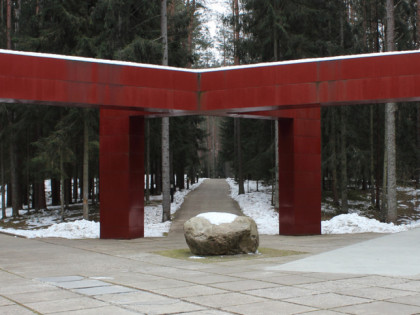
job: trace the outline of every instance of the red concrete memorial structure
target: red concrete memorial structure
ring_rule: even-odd
[[[279,164],[280,234],[287,235],[321,234],[321,137],[320,110],[321,106],[382,103],[390,101],[418,101],[420,97],[420,52],[402,52],[303,60],[205,70],[191,70],[93,59],[0,50],[0,102],[43,104],[59,106],[72,106],[95,107],[100,109],[100,202],[101,238],[135,238],[144,236],[144,116],[211,115],[262,118],[267,117],[279,120]]]

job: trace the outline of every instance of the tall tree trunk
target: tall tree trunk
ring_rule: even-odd
[[[71,192],[72,194],[71,187],[71,178],[65,178],[64,182],[65,192],[64,190],[65,202],[65,208],[68,209],[69,209],[69,205],[71,201]]]
[[[7,200],[6,205],[7,209],[8,208],[12,207],[12,196],[11,181],[9,180],[10,181],[6,183],[7,190],[6,195],[7,195],[6,200]]]
[[[374,165],[374,128],[373,109],[373,105],[369,105],[370,117],[370,133],[369,137],[370,141],[370,180],[371,200],[371,204],[373,208],[375,205],[375,197],[374,172],[375,174]]]
[[[169,117],[163,117],[162,120],[162,190],[163,194],[162,207],[163,208],[162,221],[163,222],[171,220],[171,207],[170,184],[170,172],[169,131]],[[162,64],[167,67],[168,64],[168,45],[167,22],[167,0],[161,0],[161,33],[162,37],[163,53]]]
[[[167,22],[167,0],[161,0],[161,34],[163,51],[162,60],[162,65],[167,66],[168,64],[168,34],[167,29],[168,31]]]
[[[156,173],[155,182],[156,188],[155,193],[156,195],[160,195],[162,192],[162,162],[160,159],[156,164]]]
[[[4,0],[1,0],[0,3],[0,25],[3,26],[4,16]]]
[[[12,201],[12,216],[18,216],[22,205],[21,199],[22,201],[21,195],[19,175],[18,166],[18,162],[17,143],[16,136],[13,132],[10,136],[9,153],[10,151],[10,175],[11,179]],[[14,120],[14,113],[11,109],[10,118],[10,125],[12,125]]]
[[[7,13],[6,38],[6,45],[7,49],[12,49],[11,35],[12,29],[12,0],[7,0]]]
[[[30,201],[31,189],[30,176],[30,172],[29,167],[26,167],[25,176],[25,184],[26,190],[25,201],[27,205],[27,210],[29,214],[30,212]],[[30,151],[29,153],[30,138],[27,129],[26,136],[26,162],[28,166],[30,162]],[[34,194],[34,190],[32,193],[32,197]]]
[[[236,122],[235,126],[236,132],[237,151],[238,157],[237,155],[238,165],[238,187],[239,185],[238,194],[240,195],[245,193],[244,185],[244,181],[242,169],[242,159],[241,138],[240,118],[235,118]]]
[[[84,128],[84,136],[83,143],[84,141],[83,154],[83,217],[85,220],[89,220],[89,216],[88,193],[89,171],[89,136],[88,121],[88,117],[89,111],[86,109],[83,110]]]
[[[34,204],[35,212],[37,212],[41,209],[46,209],[45,187],[44,181],[40,181],[42,182],[35,182],[34,185]]]
[[[237,160],[237,172],[239,189],[238,190],[238,194],[243,194],[245,193],[243,176],[242,171],[242,156],[241,152],[240,119],[238,118],[234,118],[234,130],[236,146]],[[239,65],[240,63],[238,47],[239,41],[239,0],[232,0],[232,9],[234,20],[234,30],[233,28],[234,34],[234,64]]]
[[[74,203],[77,203],[79,199],[78,190],[78,183],[77,168],[77,164],[75,167],[75,171],[72,182],[72,188],[73,190],[72,195],[72,199]]]
[[[234,62],[235,66],[240,64],[238,47],[239,41],[239,1],[237,0],[233,0],[233,7],[234,27]]]
[[[395,128],[395,121],[396,103],[386,103],[386,123],[388,127],[386,129],[387,163],[387,221],[390,222],[396,223],[397,219],[397,207],[396,184],[396,144],[395,137],[396,139]]]
[[[10,167],[11,181],[12,203],[12,216],[19,216],[19,210],[21,207],[21,197],[20,190],[18,169],[17,160],[17,149],[16,138],[13,133],[10,137]],[[12,34],[12,0],[7,0],[7,18],[6,33],[7,49],[12,49],[11,32]],[[11,125],[13,124],[14,116],[14,112],[12,108],[9,120]]]
[[[278,10],[279,10],[278,5],[279,5],[278,0],[274,0],[273,6],[274,12],[274,19],[273,24],[274,22],[273,29],[273,55],[274,61],[279,61],[279,41],[277,27],[278,20],[277,22]]]
[[[60,181],[55,178],[51,179],[51,193],[52,205],[55,206],[59,205],[60,203],[60,194],[61,196],[60,189]]]
[[[420,187],[420,103],[418,103],[417,106],[417,169],[416,184],[418,190]],[[416,34],[417,34],[416,38],[417,42],[417,47],[419,50],[420,46],[420,0],[417,0],[417,7],[416,26],[417,30]]]
[[[14,6],[15,22],[15,27],[14,31],[16,34],[19,33],[20,25],[19,21],[20,23],[21,6],[21,0],[17,0],[17,4],[16,1]]]
[[[274,195],[274,204],[275,210],[279,211],[279,122],[277,118],[274,122],[275,132],[274,136],[275,164],[275,176]],[[258,190],[258,180],[257,182],[257,192]]]
[[[64,221],[64,202],[65,196],[64,177],[63,156],[63,155],[62,151],[61,149],[59,159],[61,160],[59,161],[60,167],[60,198],[61,216],[61,220]]]
[[[191,68],[192,64],[191,57],[192,59],[193,49],[193,33],[194,27],[193,29],[194,23],[194,17],[196,9],[196,0],[188,0],[187,3],[187,7],[189,15],[188,36],[187,41],[187,45],[188,57],[187,68]]]
[[[170,214],[171,205],[170,188],[170,165],[169,142],[169,117],[163,117],[162,120],[162,189],[163,197],[162,202],[163,212],[162,223],[171,219]]]
[[[386,206],[387,214],[387,221],[396,223],[397,217],[396,178],[396,150],[395,139],[396,135],[395,126],[395,113],[397,109],[396,103],[387,103],[385,106],[385,145],[386,149],[385,151],[387,164],[384,168],[384,174],[386,174],[385,182],[386,180],[387,194],[387,202]],[[391,51],[395,50],[395,35],[394,31],[395,27],[394,12],[394,0],[386,0],[386,45],[387,51]]]
[[[416,40],[417,48],[420,48],[420,0],[417,0],[417,4],[416,19]]]
[[[339,199],[337,185],[338,185],[337,176],[337,156],[336,152],[337,148],[337,141],[336,118],[337,120],[336,113],[336,108],[332,107],[328,109],[331,113],[331,119],[330,117],[331,127],[330,139],[331,153],[331,162],[332,182],[333,202],[334,206],[338,208],[339,206]]]
[[[347,186],[348,182],[347,177],[347,152],[346,133],[347,135],[346,126],[346,116],[345,118],[346,110],[345,106],[340,108],[341,124],[340,132],[341,142],[341,152],[340,156],[341,164],[341,186],[340,184],[341,192],[341,213],[348,213],[348,201]]]
[[[416,184],[418,190],[420,187],[420,104],[417,104],[417,169]]]
[[[275,166],[274,170],[275,174],[274,179],[275,180],[274,187],[274,207],[278,212],[279,208],[279,148],[278,144],[279,138],[278,139],[279,133],[279,122],[277,118],[274,122],[274,146]],[[277,29],[277,23],[278,23],[277,19],[279,8],[279,4],[277,0],[274,0],[273,9],[274,7],[274,14],[273,37],[273,53],[274,61],[280,61],[279,50],[279,35]],[[256,186],[258,187],[258,181]]]
[[[380,184],[381,182],[381,166],[380,162],[381,158],[381,146],[382,138],[380,134],[380,127],[378,121],[379,123],[380,117],[380,110],[378,105],[375,105],[376,116],[376,120],[377,124],[376,129],[377,150],[376,151],[376,178],[375,182],[376,196],[375,195],[376,203],[376,209],[382,211],[381,206]]]
[[[146,127],[146,176],[146,182],[145,197],[146,203],[150,201],[150,123],[149,119],[145,119]]]
[[[3,147],[3,142],[1,142],[0,145],[0,162],[1,182],[1,195],[2,201],[1,205],[2,209],[2,218],[5,219],[6,217],[6,204],[5,185],[5,175]]]

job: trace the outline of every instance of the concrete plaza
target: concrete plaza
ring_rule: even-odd
[[[168,237],[125,240],[84,239],[80,240],[54,239],[27,239],[0,234],[0,314],[204,314],[420,314],[420,229],[410,231],[392,235],[368,234],[301,236],[260,236],[260,247],[305,252],[298,255],[278,257],[246,259],[241,258],[206,263],[197,259],[178,259],[161,256],[157,251],[188,248],[181,233],[171,232]],[[185,206],[194,201],[194,194],[186,198]],[[179,224],[174,224],[174,229],[179,229]]]
[[[141,239],[131,240],[84,240],[44,239],[30,240],[0,234],[0,314],[184,314],[411,314],[420,313],[420,271],[398,275],[401,265],[388,265],[396,274],[381,274],[387,257],[365,257],[368,266],[376,258],[381,268],[362,273],[345,266],[346,273],[340,273],[336,265],[331,271],[315,272],[306,266],[307,271],[301,271],[304,261],[308,259],[315,269],[328,257],[344,257],[344,262],[352,258],[344,255],[346,247],[351,252],[358,246],[376,245],[381,240],[394,246],[391,239],[402,234],[381,237],[373,234],[293,237],[279,236],[261,236],[261,246],[276,249],[291,249],[308,253],[302,255],[209,263],[182,260],[164,257],[153,253],[159,250],[186,248],[185,241],[180,238]],[[398,248],[390,247],[390,251],[398,251]]]

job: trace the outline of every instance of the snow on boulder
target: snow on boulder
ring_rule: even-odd
[[[257,251],[259,243],[259,238],[257,226],[254,220],[248,217],[242,216],[238,216],[229,213],[215,212],[211,212],[201,214],[188,220],[184,225],[184,235],[187,243],[192,253],[199,256],[220,255],[229,255],[253,253]]]

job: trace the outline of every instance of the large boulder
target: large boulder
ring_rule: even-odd
[[[186,241],[192,253],[196,255],[208,256],[209,255],[228,255],[254,253],[257,251],[259,244],[259,237],[256,223],[253,219],[243,216],[238,216],[229,213],[213,212],[204,213],[192,218],[184,223],[184,233]]]

